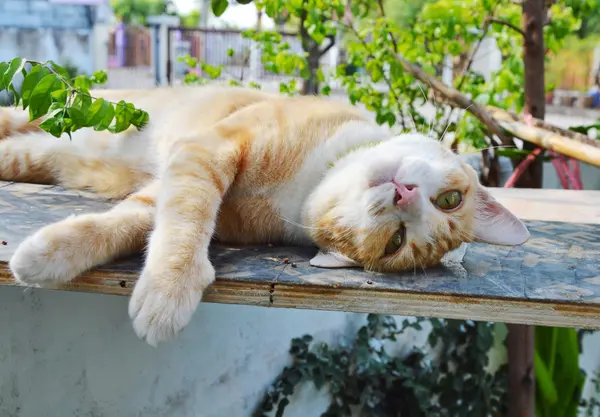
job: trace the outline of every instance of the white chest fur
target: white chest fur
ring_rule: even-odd
[[[302,224],[302,213],[307,198],[326,174],[332,162],[349,149],[365,143],[387,139],[392,136],[389,130],[374,123],[361,121],[351,121],[343,125],[326,141],[314,149],[305,160],[296,174],[291,180],[279,186],[271,196],[271,204],[285,221],[285,236],[287,241],[294,244],[307,245],[311,244],[306,225]]]

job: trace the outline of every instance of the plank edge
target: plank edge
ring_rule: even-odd
[[[266,280],[242,282],[219,278],[207,290],[202,301],[210,303],[243,305],[278,308],[384,314],[407,316],[417,316],[536,325],[600,329],[600,304],[586,304],[582,302],[527,299],[513,299],[501,297],[476,297],[467,295],[420,293],[405,291],[393,291],[377,288],[345,288],[313,284],[297,285],[284,284]],[[137,273],[117,273],[112,271],[101,274],[104,278],[98,278],[98,270],[64,285],[43,288],[49,290],[129,296],[137,277]],[[27,287],[15,282],[5,264],[0,264],[0,286]],[[114,284],[105,285],[106,280]]]

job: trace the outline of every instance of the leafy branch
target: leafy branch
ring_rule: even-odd
[[[66,69],[52,61],[42,62],[15,57],[11,62],[0,62],[0,91],[6,90],[14,94],[16,106],[21,105],[24,110],[28,110],[30,122],[45,116],[40,128],[58,138],[67,133],[70,138],[72,133],[82,128],[88,127],[98,131],[108,130],[112,133],[119,133],[133,126],[139,129],[143,128],[149,120],[148,113],[123,100],[116,103],[100,98],[91,97],[89,90],[92,86],[104,84],[108,78],[104,71],[95,72],[92,76],[81,74],[71,78]],[[15,80],[20,73],[23,77],[20,88],[16,87]],[[25,68],[29,65],[30,69]]]

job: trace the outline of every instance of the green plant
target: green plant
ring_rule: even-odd
[[[487,185],[499,185],[497,157],[503,155],[520,161],[523,156],[503,149],[516,146],[506,140],[497,148],[498,140],[490,130],[465,109],[456,109],[437,97],[435,91],[405,70],[398,57],[419,65],[428,73],[440,76],[450,59],[454,87],[480,104],[491,105],[520,112],[524,105],[523,84],[524,65],[522,56],[521,5],[511,0],[430,0],[419,2],[411,0],[357,0],[350,2],[346,0],[254,0],[255,6],[277,21],[296,27],[303,49],[302,53],[295,53],[277,32],[269,31],[249,31],[244,35],[255,40],[260,46],[263,64],[268,71],[303,78],[302,93],[330,95],[330,82],[336,79],[346,91],[352,104],[361,104],[374,113],[377,123],[387,124],[401,131],[417,131],[448,140],[454,149],[468,151],[494,149],[493,153],[486,152],[483,182]],[[562,0],[549,5],[548,22],[544,29],[544,39],[549,53],[557,51],[568,36],[578,30],[585,7],[575,1]],[[476,54],[481,51],[485,39],[496,44],[502,56],[501,67],[486,79],[473,70]],[[319,65],[319,58],[340,39],[346,58],[333,73],[327,73]],[[280,92],[288,94],[297,94],[295,81],[280,83]],[[218,16],[227,9],[227,0],[213,0],[213,11]],[[425,109],[433,107],[432,117]],[[252,0],[237,1],[246,4]]]
[[[591,398],[586,401],[582,401],[583,413],[583,417],[596,417],[600,416],[600,371],[596,371],[593,379],[591,380],[593,384],[593,389],[594,391]]]
[[[506,367],[502,366],[492,373],[488,371],[489,360],[488,355],[494,343],[493,323],[430,319],[404,320],[399,330],[393,317],[370,314],[367,318],[367,324],[359,329],[353,343],[348,346],[330,346],[324,343],[311,347],[312,337],[308,335],[292,340],[290,351],[293,361],[276,379],[254,412],[252,417],[263,417],[274,410],[277,417],[283,416],[297,385],[309,381],[319,390],[326,389],[331,399],[330,406],[320,417],[350,417],[352,409],[360,408],[360,415],[366,417],[383,417],[476,416],[481,417],[503,415],[506,409]],[[422,324],[427,322],[432,326],[425,346],[412,348],[407,355],[391,356],[386,349],[409,329],[423,330]],[[439,351],[432,360],[428,358],[428,351]]]
[[[102,98],[97,99],[91,96],[89,91],[93,84],[105,84],[107,76],[103,70],[90,75],[80,74],[72,77],[66,69],[51,61],[41,62],[20,58],[16,58],[9,62],[0,62],[0,92],[6,90],[14,97],[14,105],[20,105],[28,111],[30,120],[44,117],[44,121],[40,124],[41,128],[56,137],[71,133],[84,127],[90,127],[98,131],[107,130],[113,133],[121,132],[133,125],[139,129],[147,123],[149,116],[145,111],[138,109],[132,104],[122,100],[115,104]],[[24,78],[20,87],[15,86],[14,79],[17,74],[22,74]],[[32,69],[25,70],[28,63]]]
[[[535,326],[535,341],[534,364],[536,383],[536,417],[576,417],[579,409],[582,391],[585,381],[585,373],[579,368],[579,361],[580,351],[576,329],[568,328]]]
[[[116,17],[122,22],[129,25],[144,25],[148,16],[164,14],[175,15],[175,6],[172,0],[111,0],[110,3]]]

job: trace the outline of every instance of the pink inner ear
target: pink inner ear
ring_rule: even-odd
[[[479,185],[477,189],[474,232],[475,240],[487,243],[501,245],[519,245],[524,243],[529,239],[530,234],[523,222],[519,219],[505,207],[492,197],[489,193],[483,186]]]

